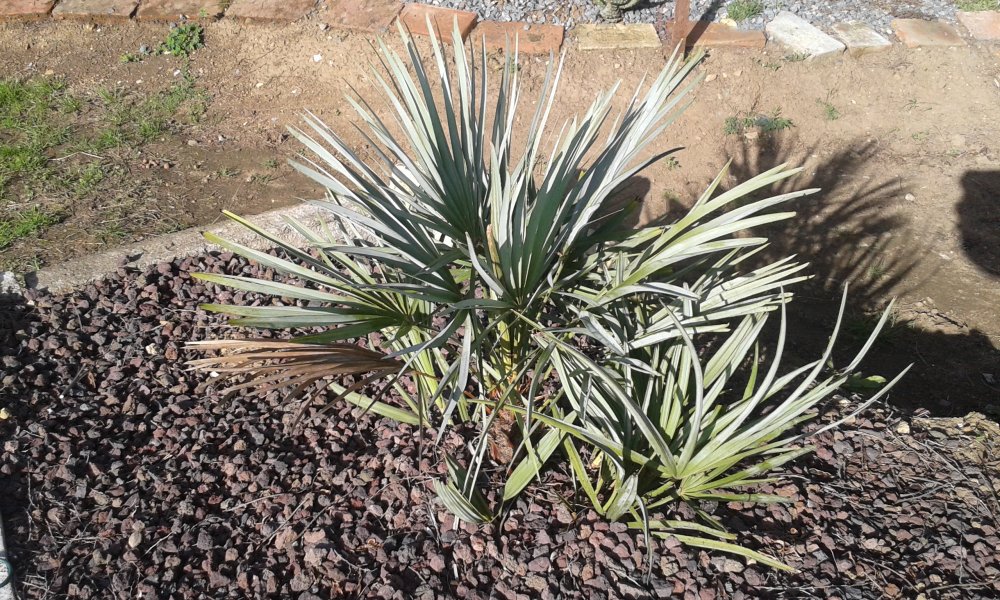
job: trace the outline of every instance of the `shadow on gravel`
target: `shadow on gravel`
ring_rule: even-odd
[[[834,325],[844,284],[849,283],[850,292],[835,363],[842,366],[864,343],[890,298],[902,292],[919,288],[924,279],[936,275],[922,270],[917,281],[915,269],[927,249],[927,242],[907,237],[907,217],[899,206],[908,189],[896,180],[883,177],[872,167],[879,148],[860,139],[842,146],[848,149],[828,155],[820,147],[802,148],[794,138],[763,137],[755,141],[743,141],[734,149],[730,183],[734,185],[781,163],[808,165],[800,175],[762,194],[814,188],[822,190],[795,202],[796,217],[763,230],[771,240],[767,260],[795,254],[808,263],[813,279],[799,287],[788,318],[792,355],[805,361],[821,354]],[[1000,418],[1000,389],[987,383],[990,375],[999,376],[1000,352],[984,333],[955,322],[920,300],[904,309],[897,305],[885,330],[861,366],[864,374],[891,378],[912,362],[915,366],[891,393],[889,403],[908,410],[925,409],[935,416],[957,416],[975,410]],[[997,210],[988,210],[1000,186],[999,174],[971,173],[965,177],[966,197],[960,207],[963,234],[968,241],[970,257],[984,268],[998,264]]]
[[[0,409],[5,410],[5,418],[0,419],[0,441],[3,445],[0,463],[0,513],[5,531],[8,557],[15,553],[19,546],[19,540],[11,534],[17,528],[23,527],[26,522],[24,510],[20,510],[21,499],[27,496],[27,485],[23,471],[20,467],[17,445],[11,445],[14,438],[15,425],[24,414],[24,404],[11,380],[16,378],[8,372],[21,366],[16,356],[20,343],[18,332],[24,330],[30,320],[31,307],[27,306],[23,295],[0,292],[0,389]],[[20,565],[15,563],[14,575]]]
[[[1000,171],[969,171],[962,177],[963,197],[957,208],[960,232],[966,254],[981,270],[993,277],[1000,278]]]

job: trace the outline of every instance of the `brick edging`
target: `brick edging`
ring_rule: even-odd
[[[567,31],[563,26],[522,22],[480,21],[476,13],[399,0],[273,0],[269,3],[256,0],[234,0],[226,4],[218,0],[135,0],[136,8],[127,14],[112,11],[110,7],[128,4],[128,0],[89,0],[85,3],[74,0],[8,0],[0,10],[0,22],[31,21],[53,18],[64,18],[112,23],[132,19],[158,21],[170,21],[185,17],[192,20],[224,18],[263,22],[293,22],[314,13],[330,27],[376,34],[392,30],[391,24],[401,20],[414,35],[427,35],[428,18],[439,30],[448,29],[457,21],[462,37],[483,35],[490,50],[502,48],[517,35],[522,53],[535,54],[558,53],[566,38],[587,40],[578,48],[608,50],[653,47],[648,40],[647,24],[622,25],[584,24]],[[897,19],[892,23],[897,42],[910,47],[964,45],[966,39],[989,43],[1000,41],[1000,11],[957,12],[958,20],[966,30],[964,35],[953,25],[939,21],[917,21],[910,19]],[[690,46],[711,48],[730,47],[761,48],[777,40],[758,31],[740,30],[716,23],[698,23],[689,37]],[[823,34],[830,38],[846,28],[839,24]],[[72,11],[59,11],[58,6],[73,4]],[[866,51],[854,51],[848,46],[849,55],[861,56]]]

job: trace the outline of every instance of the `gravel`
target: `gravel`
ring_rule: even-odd
[[[831,0],[820,2],[813,0],[764,0],[764,13],[739,25],[745,29],[760,29],[781,10],[790,11],[818,26],[828,28],[839,22],[855,20],[864,22],[883,32],[891,32],[890,23],[893,18],[910,18],[955,20],[955,5],[953,0]],[[570,27],[580,23],[601,23],[598,6],[591,0],[429,0],[429,3],[452,8],[477,12],[480,18],[498,21],[520,21],[558,24]],[[674,0],[646,0],[623,14],[626,23],[661,23],[674,17]],[[727,16],[726,6],[733,0],[691,0],[691,18],[719,21]]]
[[[231,333],[219,319],[196,309],[203,301],[266,302],[253,294],[225,291],[190,279],[193,270],[269,277],[273,274],[224,253],[163,263],[140,272],[122,266],[114,276],[64,296],[37,292],[4,297],[0,306],[0,404],[10,415],[0,422],[0,499],[20,598],[60,598],[402,598],[757,598],[994,597],[1000,593],[996,488],[1000,487],[1000,464],[983,446],[990,436],[970,425],[943,433],[923,420],[901,421],[888,410],[871,410],[843,429],[817,438],[818,452],[789,466],[786,485],[764,484],[759,491],[787,496],[791,504],[763,506],[728,504],[712,511],[748,545],[779,557],[800,571],[783,575],[732,556],[694,551],[669,540],[654,543],[654,568],[644,582],[645,542],[622,524],[606,523],[585,505],[562,470],[554,467],[498,523],[457,527],[429,491],[428,481],[440,475],[417,430],[339,406],[326,417],[311,409],[296,430],[285,428],[293,411],[278,395],[221,397],[211,376],[185,370],[183,342]],[[444,442],[452,450],[464,439],[455,431]],[[824,420],[850,407],[837,405]],[[673,516],[694,516],[678,506]]]

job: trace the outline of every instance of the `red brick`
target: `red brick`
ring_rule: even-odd
[[[700,21],[693,25],[687,36],[687,46],[692,47],[724,47],[763,48],[766,43],[766,37],[763,31],[751,31],[741,30],[717,23],[708,23]]]
[[[235,0],[226,11],[225,16],[231,18],[266,21],[294,21],[306,15],[315,5],[315,0]]]
[[[1000,11],[992,11],[964,12],[960,11],[957,16],[959,21],[968,29],[971,35],[975,38],[982,41],[995,41],[1000,40]]]
[[[53,17],[61,19],[80,19],[96,21],[109,21],[127,19],[133,14],[138,4],[138,0],[62,0],[52,11]]]
[[[142,0],[136,16],[139,20],[174,21],[183,17],[193,20],[205,18],[213,19],[221,16],[224,10],[223,5],[223,0]]]
[[[439,38],[449,39],[454,28],[456,19],[460,33],[463,39],[467,37],[477,22],[477,15],[473,12],[453,10],[422,4],[406,4],[400,15],[400,19],[413,35],[429,35],[427,23],[428,16],[433,26],[437,31]]]
[[[479,47],[481,40],[485,40],[486,47],[490,50],[501,50],[509,46],[512,52],[516,42],[519,53],[529,54],[541,54],[558,53],[563,42],[564,32],[563,26],[543,24],[531,24],[520,22],[507,22],[483,21],[478,24],[470,36],[470,40],[475,47]]]
[[[0,20],[19,19],[38,19],[44,17],[49,14],[54,4],[54,0],[0,0]]]
[[[403,7],[403,3],[398,0],[366,0],[359,5],[358,0],[326,0],[326,10],[322,13],[321,18],[324,22],[333,27],[370,33],[380,33],[387,30]]]
[[[967,43],[962,39],[954,28],[945,23],[937,21],[928,21],[917,19],[894,19],[891,24],[896,36],[909,48],[924,47],[932,47],[963,46]]]

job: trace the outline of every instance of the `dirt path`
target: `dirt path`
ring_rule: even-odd
[[[804,353],[825,342],[843,282],[853,282],[846,328],[849,339],[860,339],[871,325],[871,311],[898,295],[893,327],[868,362],[884,375],[912,361],[918,366],[894,395],[896,403],[942,415],[962,414],[972,408],[1000,414],[1000,248],[1000,59],[987,48],[910,50],[897,47],[884,54],[818,63],[799,62],[777,50],[715,52],[700,68],[707,77],[690,108],[664,138],[663,147],[684,146],[675,163],[664,162],[651,169],[628,192],[644,197],[642,219],[649,220],[688,204],[731,157],[731,184],[778,162],[800,163],[806,169],[790,186],[823,188],[802,203],[794,223],[771,231],[775,253],[797,252],[811,259],[816,278],[796,305],[796,325],[808,341],[799,348]],[[294,155],[299,146],[283,132],[301,110],[312,110],[364,152],[369,152],[349,130],[354,119],[344,98],[351,85],[368,98],[374,88],[365,66],[376,56],[365,37],[323,31],[309,20],[291,25],[262,27],[225,21],[207,26],[205,47],[192,54],[189,67],[196,86],[210,97],[204,117],[144,151],[171,165],[144,197],[184,226],[213,222],[224,207],[247,215],[320,193],[283,165],[272,173],[263,165]],[[161,56],[125,64],[119,59],[143,45],[156,46],[168,28],[135,23],[95,29],[68,23],[0,24],[0,77],[62,77],[70,90],[86,95],[113,85],[127,89],[169,86],[179,71],[178,60]],[[620,77],[629,93],[645,72],[655,72],[666,59],[656,50],[604,54],[576,52],[570,47],[555,124],[586,107],[582,103]],[[530,57],[521,69],[530,99],[544,72],[545,60]],[[62,250],[67,258],[81,249],[69,247]],[[53,227],[51,244],[61,234]]]

